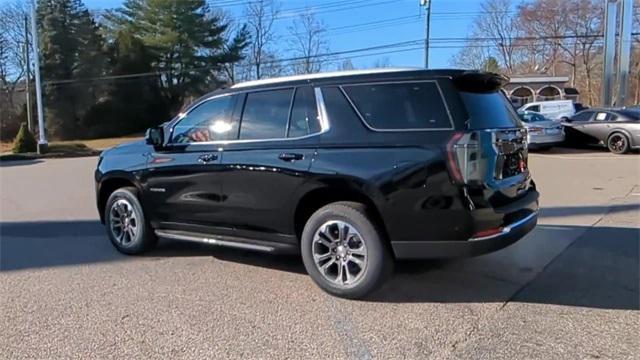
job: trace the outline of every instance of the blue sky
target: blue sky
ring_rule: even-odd
[[[417,18],[425,11],[420,9],[419,0],[389,0],[349,1],[356,4],[351,9],[339,11],[331,7],[334,3],[343,8],[349,6],[334,0],[315,0],[311,1],[293,0],[283,0],[282,10],[319,6],[324,7],[317,10],[318,16],[330,31],[327,35],[331,51],[341,51],[425,38],[424,17]],[[432,0],[432,15],[431,38],[458,38],[466,36],[472,21],[479,11],[480,0]],[[423,48],[416,45],[403,48],[408,51],[396,51],[392,53],[358,57],[363,54],[353,54],[353,63],[358,67],[372,66],[377,59],[387,58],[392,66],[423,66]],[[433,44],[430,59],[432,68],[448,67],[452,56],[459,50],[460,42],[448,43]],[[115,8],[121,4],[123,0],[83,0],[89,9]],[[221,6],[233,16],[243,16],[243,6]],[[287,35],[287,27],[291,25],[292,18],[279,20],[277,26],[281,34]],[[383,22],[356,28],[343,28],[348,26],[379,21],[389,21],[389,19],[397,19],[390,22]],[[229,0],[211,1],[212,4],[229,2]],[[358,3],[368,5],[355,8]],[[387,49],[376,52],[391,51]]]

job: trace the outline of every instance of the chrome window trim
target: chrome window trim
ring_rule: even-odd
[[[314,90],[316,101],[317,111],[319,119],[321,129],[320,133],[327,132],[330,128],[330,123],[328,117],[325,103],[321,87],[315,87]]]
[[[320,87],[314,87],[316,103],[321,130],[318,132],[297,137],[291,137],[263,139],[248,139],[222,140],[203,142],[177,143],[169,143],[168,146],[186,146],[219,145],[250,143],[255,143],[281,141],[301,140],[321,135],[327,132],[330,128],[328,120],[326,116],[326,109]],[[219,97],[235,95],[240,95],[244,93],[261,92],[266,91],[287,89],[289,88],[293,89],[293,98],[295,98],[295,93],[299,87],[309,86],[307,85],[300,86],[289,86],[274,88],[255,90],[246,90],[223,94],[215,95],[207,98],[192,107],[183,117],[205,102]],[[179,121],[171,127],[171,137],[173,137],[173,130]],[[239,123],[239,130],[241,130],[241,120]],[[218,151],[222,151],[222,149],[218,149]],[[288,118],[287,124],[290,120]]]
[[[338,86],[342,93],[365,126],[370,130],[378,132],[416,132],[433,131],[454,130],[455,128],[449,107],[447,103],[441,88],[439,85],[437,80],[405,80],[401,81],[372,82],[362,83],[357,83],[346,85],[340,85]],[[395,129],[382,129],[371,126],[364,118],[344,89],[343,86],[357,86],[376,85],[399,84],[403,84],[406,83],[434,83],[440,95],[440,98],[445,107],[449,122],[451,126],[446,128],[417,128]]]
[[[290,128],[292,113],[293,108],[296,95],[298,91],[298,88],[293,88],[293,91],[291,96],[289,109],[288,112],[286,124],[285,126],[284,137],[287,138],[289,137]],[[242,131],[239,131],[239,136],[241,132]]]

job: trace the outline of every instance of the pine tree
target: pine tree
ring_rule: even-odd
[[[219,75],[223,64],[241,60],[241,52],[248,44],[248,37],[246,29],[242,28],[233,39],[225,39],[224,33],[228,26],[220,16],[215,15],[204,0],[175,1],[171,0],[127,0],[113,21],[122,29],[126,29],[142,41],[148,48],[154,59],[153,69],[162,74],[161,80],[163,95],[175,110],[181,106],[185,96],[200,94],[221,81]]]
[[[29,131],[26,123],[22,123],[13,144],[13,153],[18,153],[37,152],[37,144],[33,134]]]
[[[500,71],[500,66],[496,58],[491,56],[490,56],[483,62],[483,66],[482,70],[489,72],[495,73],[499,73]]]
[[[64,139],[82,137],[85,130],[83,126],[83,118],[98,97],[98,89],[95,84],[84,80],[103,75],[106,69],[106,57],[103,50],[103,41],[99,34],[97,26],[81,0],[40,0],[38,4],[38,14],[40,38],[41,63],[44,80],[55,82],[46,88],[47,125],[53,137]],[[66,83],[54,83],[61,80],[72,80]]]

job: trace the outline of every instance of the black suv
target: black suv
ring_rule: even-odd
[[[112,244],[122,253],[137,254],[152,247],[158,238],[193,241],[269,253],[300,252],[308,273],[318,285],[331,294],[351,298],[361,297],[378,287],[391,272],[394,259],[471,256],[501,249],[523,237],[536,225],[539,195],[528,171],[526,133],[501,89],[508,79],[495,74],[454,70],[389,69],[308,75],[243,83],[206,95],[165,125],[148,130],[146,140],[112,148],[101,155],[95,175],[98,209]]]

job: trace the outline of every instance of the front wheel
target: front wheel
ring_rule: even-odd
[[[124,187],[113,192],[108,199],[105,209],[105,224],[109,238],[118,251],[130,255],[139,254],[151,248],[157,241],[151,229],[147,223],[140,203],[136,195],[137,191],[134,187]]]
[[[367,214],[364,204],[350,202],[337,202],[323,207],[314,213],[307,222],[302,235],[301,246],[303,261],[307,271],[316,284],[329,293],[336,296],[353,299],[361,298],[372,292],[383,284],[392,271],[393,259],[389,250],[383,240],[383,235],[376,225]]]
[[[618,154],[622,154],[626,153],[629,149],[629,140],[624,134],[620,133],[615,133],[610,135],[607,141],[607,146],[609,150],[613,153]]]

